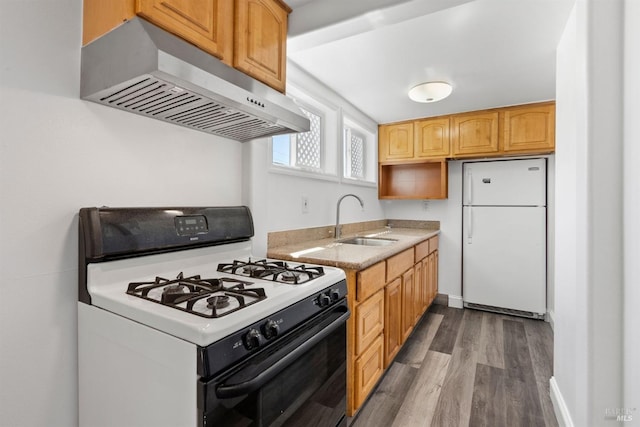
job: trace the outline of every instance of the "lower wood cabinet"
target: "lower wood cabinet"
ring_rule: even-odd
[[[347,416],[353,416],[369,395],[386,369],[391,363],[437,293],[437,259],[438,237],[434,236],[426,241],[414,246],[360,271],[347,270],[348,298],[352,314],[347,324],[348,335],[347,340],[348,349],[347,360]]]

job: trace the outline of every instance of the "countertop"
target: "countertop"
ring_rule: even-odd
[[[370,246],[339,243],[332,238],[314,240],[269,248],[267,254],[268,258],[273,258],[299,262],[310,263],[339,267],[344,269],[361,270],[414,246],[419,243],[439,234],[440,230],[413,228],[377,228],[356,233],[343,235],[339,240],[343,240],[353,237],[377,237],[387,239],[394,239],[398,241],[385,246]]]

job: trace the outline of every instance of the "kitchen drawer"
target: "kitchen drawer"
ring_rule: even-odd
[[[415,246],[415,261],[417,262],[421,260],[427,256],[430,252],[429,247],[429,243],[430,239],[429,239],[420,243]]]
[[[363,403],[376,384],[384,371],[384,345],[383,336],[379,335],[372,344],[355,363],[355,386],[354,407],[359,408]]]
[[[356,305],[355,310],[356,335],[355,340],[355,352],[356,356],[360,354],[383,332],[384,326],[384,290],[381,290],[362,303]]]
[[[383,261],[357,273],[357,279],[356,300],[359,302],[366,300],[370,296],[374,294],[385,286],[386,268],[385,262]]]
[[[411,248],[391,257],[386,260],[386,282],[389,282],[395,278],[399,276],[414,265],[414,250],[415,249]]]
[[[433,252],[436,250],[438,250],[439,242],[439,236],[435,236],[429,239],[429,253]]]

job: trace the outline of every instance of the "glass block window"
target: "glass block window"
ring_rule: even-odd
[[[349,129],[345,130],[346,155],[345,157],[347,170],[345,175],[349,177],[361,179],[364,178],[364,154],[365,140],[363,136]]]
[[[321,117],[318,115],[302,108],[303,113],[308,117],[311,123],[310,129],[308,132],[302,133],[296,135],[296,157],[295,166],[303,168],[321,169]]]

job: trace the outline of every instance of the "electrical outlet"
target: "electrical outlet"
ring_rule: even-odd
[[[307,196],[306,195],[302,195],[301,200],[301,210],[303,214],[304,214],[309,212],[309,201]]]
[[[423,200],[422,205],[422,210],[424,211],[428,211],[429,207],[429,201],[427,200]]]

